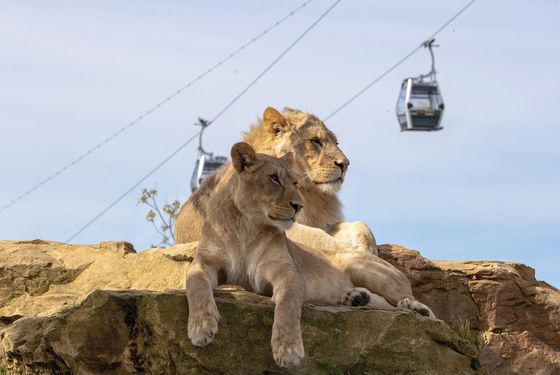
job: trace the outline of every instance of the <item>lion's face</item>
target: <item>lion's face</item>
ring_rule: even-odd
[[[290,147],[294,156],[297,171],[299,172],[300,179],[303,178],[308,183],[313,183],[324,192],[334,194],[339,190],[343,182],[348,168],[349,162],[338,146],[337,140],[334,134],[324,126],[323,122],[313,122],[300,128],[289,136]]]
[[[325,193],[334,194],[339,190],[343,182],[349,165],[349,161],[338,146],[337,137],[325,125],[320,119],[313,115],[290,109],[285,109],[283,114],[288,126],[285,131],[278,132],[278,141],[277,154],[282,155],[288,152],[292,152],[294,160],[293,168],[302,184],[312,184],[318,187]]]
[[[284,230],[290,228],[296,219],[297,215],[303,206],[301,197],[295,186],[295,179],[286,165],[283,161],[271,156],[255,153],[251,146],[245,143],[237,143],[231,149],[232,162],[239,176],[239,184],[234,197],[235,202],[244,215],[250,217],[254,221],[260,221],[277,227]]]

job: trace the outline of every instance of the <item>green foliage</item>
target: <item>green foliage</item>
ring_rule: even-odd
[[[460,337],[469,341],[472,341],[473,338],[470,326],[470,321],[468,317],[464,319],[460,319],[458,324],[457,327],[457,332]]]
[[[150,222],[161,239],[160,243],[157,245],[160,247],[165,247],[172,246],[175,240],[174,235],[174,226],[181,206],[179,201],[175,200],[170,203],[165,202],[161,209],[156,200],[157,193],[158,193],[156,189],[148,189],[144,188],[137,204],[144,204],[151,208],[150,209],[145,216],[146,221]]]
[[[0,375],[6,375],[8,374],[6,369],[2,366],[0,364]]]

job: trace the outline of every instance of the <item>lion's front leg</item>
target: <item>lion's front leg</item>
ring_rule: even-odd
[[[188,336],[194,346],[204,346],[212,342],[218,330],[218,325],[219,315],[213,295],[213,290],[217,285],[217,278],[215,270],[208,267],[195,258],[195,260],[189,267],[187,274],[187,298],[189,307],[188,326]]]
[[[271,283],[273,290],[272,300],[275,304],[274,320],[271,340],[272,352],[274,359],[279,366],[286,367],[299,365],[304,356],[304,350],[300,325],[301,313],[305,292],[305,285],[303,279],[299,273],[287,247],[288,244],[284,236],[273,239],[271,243],[267,245],[267,251],[263,254],[257,267],[260,271],[255,278],[263,283]]]
[[[271,342],[273,356],[278,365],[282,367],[297,366],[304,357],[304,349],[302,340],[300,323],[304,292],[304,285],[300,275],[294,271],[288,271],[278,280],[272,281],[274,291],[272,299],[276,303]]]
[[[338,252],[344,252],[350,250],[348,243],[337,239],[325,231],[321,229],[307,226],[296,222],[286,233],[288,239],[304,248],[311,248],[320,251],[328,256],[336,254]]]
[[[416,300],[412,292],[412,287],[410,282],[402,272],[392,265],[384,260],[371,254],[362,252],[349,252],[347,253],[338,253],[337,260],[340,266],[350,277],[353,284],[357,287],[362,287],[377,295],[382,297],[392,305],[402,309],[411,310],[435,320],[436,318],[432,311],[425,305]],[[381,308],[384,301],[379,301]]]
[[[365,251],[378,256],[378,251],[375,238],[372,232],[364,222],[360,221],[354,222],[341,222],[334,224],[328,233],[336,239],[345,243],[353,249],[358,250]]]

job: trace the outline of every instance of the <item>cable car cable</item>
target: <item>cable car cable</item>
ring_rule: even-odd
[[[6,204],[0,208],[0,214],[22,199],[29,195],[61,174],[120,135],[135,125],[149,115],[173,99],[212,72],[217,68],[263,37],[270,31],[276,28],[309,4],[312,0],[307,0],[298,7],[251,39],[220,60],[212,66],[167,97],[118,130],[94,146],[41,181],[37,184]]]
[[[219,118],[269,71],[275,65],[294,47],[327,15],[343,0],[337,0],[308,27],[286,48],[259,74],[244,88],[220,111],[209,122],[208,127]],[[182,150],[199,135],[200,130],[176,149],[147,174],[99,213],[89,221],[65,241],[67,244],[101,217],[144,181],[152,175]]]
[[[429,37],[423,41],[420,45],[415,48],[384,72],[347,100],[341,105],[327,116],[322,119],[326,121],[335,115],[346,107],[386,76],[403,63],[418,51],[424,47],[426,41],[433,39],[450,24],[464,12],[472,5],[478,0],[471,0],[453,16],[447,21],[439,28]]]
[[[189,144],[198,136],[199,132],[197,132],[190,138],[159,163],[143,177],[122,194],[115,200],[90,220],[71,236],[66,240],[66,243],[70,242],[73,239],[95,222],[124,198],[148,178],[152,175],[157,171],[170,160],[181,151]]]
[[[298,44],[300,40],[304,38],[331,10],[339,4],[343,0],[337,0],[298,37],[271,63],[252,81],[226,106],[214,117],[209,121],[209,126],[218,119],[254,85],[294,47]]]

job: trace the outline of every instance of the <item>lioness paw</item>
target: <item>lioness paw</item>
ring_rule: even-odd
[[[368,304],[370,300],[370,297],[367,291],[362,288],[352,288],[345,293],[342,298],[341,303],[344,305],[356,307],[357,306],[364,306]]]
[[[432,319],[436,319],[435,315],[430,308],[423,304],[415,300],[411,300],[410,298],[404,298],[398,302],[398,308],[403,309],[411,310],[421,315]]]
[[[301,336],[288,334],[276,335],[273,334],[272,343],[271,341],[273,357],[278,366],[285,367],[298,366],[305,355]]]
[[[188,336],[194,346],[205,346],[212,342],[218,331],[218,315],[209,311],[207,311],[201,314],[190,314],[188,321]]]
[[[369,291],[368,289],[360,287],[356,287],[351,289],[346,292],[342,299],[342,304],[350,306],[367,306],[373,308],[391,310],[395,310],[395,307],[388,303],[385,298]]]

